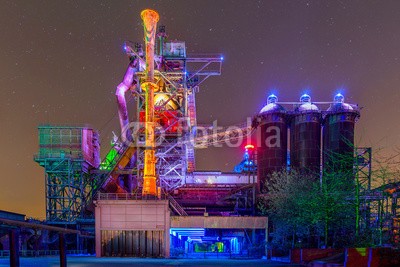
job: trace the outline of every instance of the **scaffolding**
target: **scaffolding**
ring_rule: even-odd
[[[99,161],[99,141],[97,132],[92,129],[85,127],[51,126],[39,126],[39,152],[34,156],[34,160],[43,167],[45,172],[46,196],[46,219],[49,223],[56,224],[75,224],[77,219],[82,216],[83,203],[90,197],[90,193],[93,186],[93,180],[89,174],[91,169],[98,167]]]
[[[373,196],[371,193],[371,171],[372,149],[369,147],[360,147],[355,149],[355,161],[354,165],[355,173],[356,192],[357,200],[359,204],[359,219],[358,226],[361,232],[370,231],[373,226],[375,225],[371,225],[371,210],[372,200],[379,200],[382,196]]]
[[[159,90],[154,93],[156,129],[156,166],[158,178],[158,186],[169,191],[183,185],[187,174],[195,171],[195,145],[194,141],[196,125],[196,106],[195,95],[199,90],[199,85],[211,76],[220,75],[223,58],[219,55],[194,55],[186,56],[186,48],[184,42],[174,41],[165,43],[158,56],[157,68],[154,73],[154,78]],[[134,171],[134,176],[138,177],[139,187],[142,180],[144,165],[144,154],[145,146],[143,145],[144,135],[139,126],[132,130],[136,139],[137,155],[136,167]],[[145,93],[138,85],[132,92],[136,101],[136,118],[140,123],[144,123]],[[133,57],[139,57],[141,45],[135,45],[136,51],[127,42],[127,53]],[[145,82],[145,71],[138,71],[134,79],[141,83]],[[166,28],[160,27],[159,37]]]
[[[185,42],[173,41],[164,43],[165,27],[160,26],[158,34],[159,40],[159,52],[155,54],[154,59],[155,66],[153,82],[154,86],[154,107],[155,151],[157,178],[157,187],[168,192],[184,184],[187,176],[195,170],[195,149],[205,142],[209,145],[215,137],[205,136],[196,137],[196,107],[195,94],[199,92],[199,85],[211,76],[220,75],[223,58],[219,55],[200,55],[186,56]],[[98,169],[91,169],[93,184],[84,205],[89,209],[93,198],[98,192],[135,193],[143,187],[143,181],[145,165],[145,151],[148,147],[146,140],[146,105],[147,101],[146,92],[142,85],[147,83],[146,64],[142,45],[126,42],[124,48],[130,60],[129,66],[122,82],[117,88],[117,99],[120,117],[121,133],[119,137],[115,136],[112,147]],[[124,96],[128,91],[135,100],[136,112],[129,121],[127,102]]]
[[[370,232],[373,243],[379,245],[391,244],[395,247],[400,248],[400,207],[398,199],[398,192],[400,192],[400,182],[393,183],[389,183],[373,189],[370,192],[368,199],[370,210],[370,215],[369,219],[370,227]]]
[[[381,245],[390,243],[396,247],[400,247],[400,206],[398,203],[398,193],[400,190],[400,183],[388,183],[376,188],[371,188],[372,164],[372,149],[369,147],[356,148],[355,162],[356,180],[358,187],[360,219],[359,221],[360,233],[364,233],[370,239],[373,244]]]

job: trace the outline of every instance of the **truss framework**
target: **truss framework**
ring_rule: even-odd
[[[155,79],[161,90],[155,93],[155,98],[160,97],[164,100],[156,104],[156,117],[163,120],[163,116],[168,118],[170,122],[166,127],[160,127],[163,132],[163,138],[159,137],[157,141],[156,156],[157,160],[156,167],[159,179],[159,186],[169,191],[174,189],[184,184],[186,174],[195,171],[195,154],[194,150],[196,145],[192,142],[197,122],[196,117],[196,106],[195,95],[199,90],[199,85],[212,76],[221,75],[222,58],[218,55],[197,55],[192,57],[164,57],[162,66],[155,73]],[[140,120],[141,114],[144,108],[144,93],[138,85],[133,93],[136,101],[136,120]],[[137,166],[135,175],[140,183],[144,164],[144,147],[136,143],[137,147]],[[137,72],[136,78],[139,82],[143,82],[143,72]],[[144,139],[139,132],[138,140]],[[175,110],[170,107],[179,106]],[[180,66],[175,68],[171,66]]]
[[[357,193],[359,197],[360,207],[360,220],[358,223],[361,231],[366,231],[370,229],[371,225],[371,219],[370,221],[371,213],[371,200],[380,197],[378,196],[375,197],[371,196],[371,161],[372,157],[371,152],[371,148],[360,147],[355,149],[355,164],[354,162],[355,175],[358,191]]]
[[[44,164],[46,180],[46,220],[56,224],[65,224],[67,223],[72,224],[76,223],[76,219],[80,217],[86,200],[92,187],[92,180],[88,174],[84,172],[82,166],[83,162],[81,161],[69,158],[44,158]]]
[[[70,126],[43,125],[38,127],[39,133],[39,152],[35,154],[34,159],[40,166],[44,168],[45,176],[46,221],[56,224],[76,224],[76,220],[82,216],[85,202],[89,199],[94,185],[94,181],[89,173],[98,164],[99,158],[99,144],[97,132],[88,127]]]

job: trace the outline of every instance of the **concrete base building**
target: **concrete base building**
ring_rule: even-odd
[[[266,217],[210,216],[206,213],[202,216],[171,216],[170,203],[169,199],[145,200],[136,200],[126,195],[124,199],[115,199],[115,195],[101,195],[100,199],[95,202],[96,206],[95,214],[96,222],[96,257],[103,257],[117,256],[126,257],[163,257],[168,258],[172,256],[176,257],[185,255],[193,257],[202,256],[206,254],[224,256],[240,255],[247,252],[250,247],[264,243],[268,221]],[[261,247],[261,255],[264,249]]]

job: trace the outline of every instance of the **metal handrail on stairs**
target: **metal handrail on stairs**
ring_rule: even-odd
[[[188,215],[181,205],[170,195],[168,195],[168,198],[170,206],[173,210],[181,216],[188,216]]]

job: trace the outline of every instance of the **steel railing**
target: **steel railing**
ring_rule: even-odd
[[[163,193],[159,196],[156,197],[152,196],[147,196],[143,195],[140,193],[100,193],[100,191],[97,195],[97,200],[166,200],[168,199],[167,195]]]
[[[55,256],[59,255],[59,250],[20,250],[18,254],[22,257],[31,257],[50,256]],[[67,250],[66,254],[73,255],[84,255],[88,254],[87,250]],[[10,250],[0,250],[0,258],[5,257],[9,257],[10,255]]]

